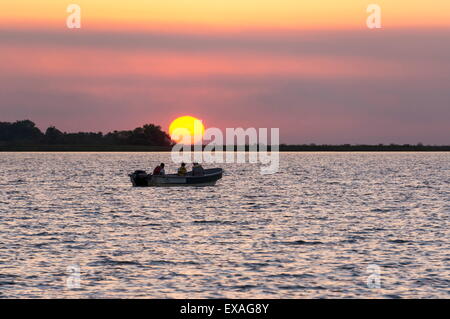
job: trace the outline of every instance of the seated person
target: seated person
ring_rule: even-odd
[[[195,176],[202,176],[204,175],[204,171],[203,167],[198,163],[196,161],[193,165],[192,171],[192,175]]]
[[[154,169],[153,174],[154,175],[158,175],[165,176],[165,172],[164,168],[165,164],[163,163],[162,163]]]
[[[185,163],[181,163],[181,167],[178,170],[178,176],[185,176],[187,173],[186,165]]]

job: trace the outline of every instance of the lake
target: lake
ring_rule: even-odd
[[[166,162],[166,172],[175,172],[177,165],[170,163],[170,153],[0,153],[0,297],[5,298],[364,298],[450,298],[450,273],[449,222],[450,208],[450,153],[280,153],[280,173],[261,176],[258,164],[204,164],[205,168],[219,166],[225,169],[224,177],[214,187],[192,188],[132,188],[128,174],[137,169],[149,170],[161,162]]]

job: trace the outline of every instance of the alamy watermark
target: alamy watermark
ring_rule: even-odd
[[[366,24],[369,29],[377,29],[382,28],[381,21],[381,6],[377,4],[369,4],[366,10],[366,12],[370,14],[366,20]],[[81,28],[81,9],[80,5],[76,4],[68,4],[66,11],[71,14],[67,17],[66,22],[67,28],[72,29],[77,29]]]
[[[66,24],[67,28],[72,29],[77,29],[81,28],[81,8],[79,5],[75,4],[69,4],[66,10],[68,14],[69,12],[70,14],[66,20]]]
[[[366,24],[369,29],[377,29],[382,28],[381,19],[381,9],[380,5],[376,4],[370,4],[367,8],[367,13],[370,13],[366,21]]]
[[[279,172],[279,128],[271,128],[270,131],[266,128],[249,128],[245,129],[241,128],[226,128],[225,135],[219,128],[209,128],[205,130],[202,139],[191,145],[194,136],[201,136],[203,132],[197,131],[202,125],[193,124],[194,131],[192,132],[184,128],[177,128],[172,134],[172,140],[180,141],[172,147],[171,158],[174,163],[188,162],[209,163],[261,163],[260,174],[273,174]],[[197,120],[201,124],[201,120]]]
[[[379,266],[375,264],[372,264],[367,267],[367,273],[369,273],[369,275],[367,278],[367,287],[371,289],[377,289],[381,288],[381,270]]]
[[[76,264],[71,265],[67,266],[67,270],[66,287],[69,289],[78,289],[81,287],[81,283],[80,266]]]

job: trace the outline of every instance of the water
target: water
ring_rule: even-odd
[[[136,169],[147,169],[162,161],[169,163],[169,153],[1,153],[0,183],[0,298],[110,298],[342,298],[450,298],[450,268],[449,230],[450,196],[450,153],[283,153],[280,160],[281,172],[275,175],[260,175],[259,164],[223,164],[225,176],[215,187],[197,188],[131,188],[127,174]],[[168,170],[175,170],[176,166],[168,164]]]

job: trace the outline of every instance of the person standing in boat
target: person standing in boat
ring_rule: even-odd
[[[204,170],[203,168],[199,163],[195,162],[193,163],[192,174],[194,176],[203,176],[204,174]]]
[[[187,173],[186,165],[185,163],[181,163],[181,165],[179,169],[178,170],[178,176],[185,176]]]
[[[165,172],[164,168],[165,164],[163,163],[162,163],[154,169],[153,174],[154,175],[160,175],[165,176]]]

